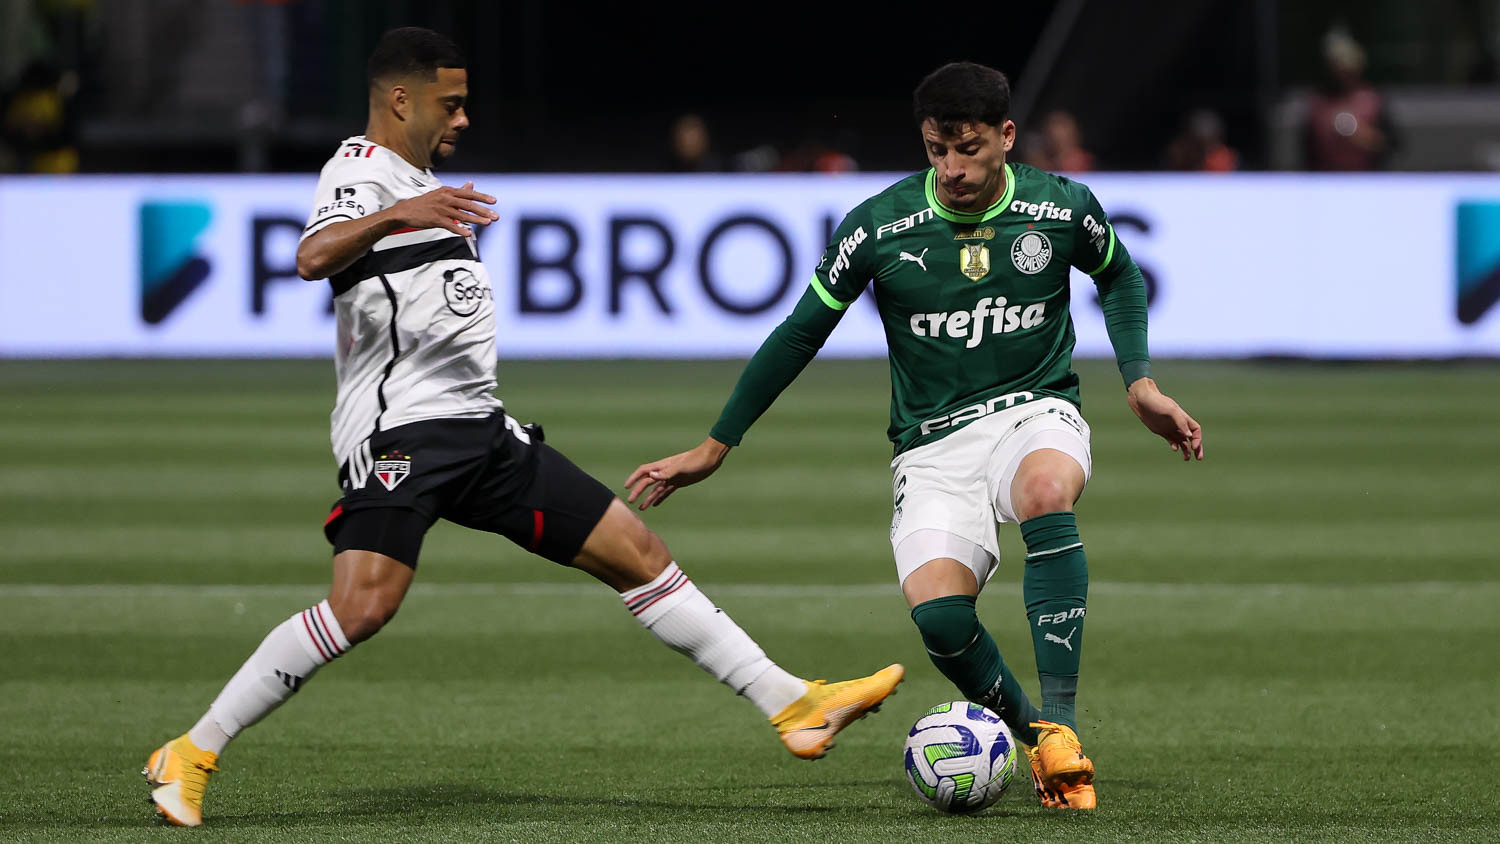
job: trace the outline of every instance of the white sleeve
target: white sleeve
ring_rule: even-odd
[[[395,204],[380,183],[380,172],[373,162],[364,159],[336,157],[325,166],[319,178],[312,212],[301,236],[303,240],[333,223],[361,218]]]

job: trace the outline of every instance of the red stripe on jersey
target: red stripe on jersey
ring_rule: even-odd
[[[542,510],[534,510],[533,529],[533,538],[531,543],[528,548],[528,551],[535,552],[539,546],[544,532],[544,515]]]
[[[300,614],[309,636],[325,662],[331,661],[332,657],[327,652],[319,641],[316,633],[314,632],[307,616],[307,611]]]
[[[326,527],[337,519],[343,515],[343,509],[341,504],[335,507],[325,520],[324,526]]]
[[[404,227],[393,231],[387,236],[408,233],[419,231],[420,229],[413,227]]]
[[[364,157],[371,157],[376,146],[370,145],[367,150]]]

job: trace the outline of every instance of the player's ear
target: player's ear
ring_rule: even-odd
[[[1013,121],[1006,119],[1000,127],[1003,149],[1008,152],[1012,149],[1015,143],[1017,135],[1017,128]]]
[[[390,106],[393,112],[403,120],[409,119],[411,115],[412,103],[409,90],[404,85],[396,84],[390,90]]]

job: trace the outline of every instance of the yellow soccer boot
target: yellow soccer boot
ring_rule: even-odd
[[[904,666],[893,664],[867,677],[831,684],[820,681],[811,682],[805,694],[770,719],[784,743],[792,753],[800,758],[812,760],[823,757],[832,746],[835,735],[850,723],[878,710],[883,700],[892,695],[904,676]]]
[[[185,734],[160,747],[151,755],[143,774],[153,786],[150,799],[159,814],[173,824],[181,826],[199,826],[202,822],[202,800],[209,778],[217,769],[217,754],[198,749]]]
[[[1098,804],[1093,786],[1094,764],[1083,753],[1076,732],[1064,725],[1040,720],[1031,725],[1039,730],[1037,745],[1025,748],[1032,770],[1034,787],[1043,806],[1064,809],[1094,809]]]

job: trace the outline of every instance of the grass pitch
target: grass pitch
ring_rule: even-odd
[[[1207,461],[1188,467],[1129,416],[1112,365],[1083,363],[1085,413],[1094,428],[1095,476],[1078,508],[1093,580],[1080,700],[1084,743],[1099,767],[1100,810],[1090,814],[1044,812],[1019,780],[994,809],[972,819],[940,816],[915,799],[899,766],[902,736],[921,711],[956,694],[926,659],[896,586],[886,534],[890,500],[884,362],[816,361],[707,485],[681,491],[648,518],[695,580],[791,671],[836,680],[904,661],[909,679],[881,713],[848,729],[829,758],[810,765],[787,755],[757,712],[640,630],[609,590],[488,536],[441,524],[425,545],[417,584],[397,619],[232,746],[208,791],[206,826],[191,832],[156,827],[139,770],[152,748],[188,727],[268,629],[323,596],[329,555],[318,526],[337,493],[326,436],[333,384],[328,362],[0,362],[0,813],[0,840],[842,841],[847,840],[1494,840],[1500,827],[1500,569],[1500,374],[1495,367],[1309,366],[1158,362],[1158,381],[1206,426]],[[500,393],[520,419],[544,421],[550,441],[611,485],[640,463],[699,443],[733,382],[739,363],[502,363]],[[1035,677],[1019,590],[1020,537],[1005,529],[1002,568],[980,601],[981,614],[1022,679]]]

